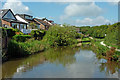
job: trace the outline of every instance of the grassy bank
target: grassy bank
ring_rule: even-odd
[[[54,26],[50,27],[48,31],[46,32],[39,30],[33,31],[32,30],[31,35],[23,35],[25,34],[19,35],[17,34],[11,37],[11,39],[8,44],[8,50],[6,55],[4,56],[13,57],[21,57],[26,56],[40,52],[52,47],[65,46],[75,47],[77,43],[76,37],[78,36],[78,32],[77,34],[76,29],[77,28],[70,26],[61,27],[56,25],[57,26]]]
[[[45,50],[45,46],[41,44],[41,41],[36,40],[32,40],[24,42],[18,42],[15,40],[11,40],[8,45],[8,55],[11,57],[20,57],[29,55],[34,54],[41,51]]]
[[[119,61],[120,60],[119,55],[120,57],[120,52],[114,50],[116,49],[113,47],[109,48],[100,44],[100,42],[104,40],[105,39],[95,39],[93,40],[92,40],[91,44],[92,42],[92,50],[97,54],[95,55],[99,58],[103,58],[113,61]]]

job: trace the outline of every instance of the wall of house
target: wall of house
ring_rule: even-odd
[[[40,26],[40,30],[41,29],[45,30],[45,27],[42,23]]]
[[[4,25],[4,24],[8,26],[11,26],[11,23],[4,20],[2,20],[2,25]]]

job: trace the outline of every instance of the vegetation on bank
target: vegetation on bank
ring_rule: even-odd
[[[77,43],[77,40],[76,39],[78,35],[77,31],[76,33],[76,28],[74,27],[70,27],[66,26],[64,27],[56,26],[52,26],[52,28],[51,26],[47,32],[43,30],[34,30],[30,33],[32,34],[27,35],[23,34],[17,34],[15,33],[19,31],[15,31],[15,29],[13,29],[15,34],[11,36],[11,40],[8,43],[8,50],[6,55],[4,56],[15,57],[20,57],[32,54],[45,50],[47,48],[51,47],[66,46],[73,46],[74,44],[74,47]]]
[[[95,52],[97,57],[100,58],[104,58],[111,61],[119,61],[120,52],[119,52],[115,50],[117,48],[113,47],[109,48],[100,44],[100,42],[104,40],[105,39],[98,39],[94,38],[91,42],[92,44],[91,49]]]
[[[106,31],[109,25],[103,25],[99,26],[95,26],[89,27],[91,26],[85,26],[79,27],[80,31],[81,32],[86,35],[88,35],[95,38],[104,38],[106,33],[108,33]]]
[[[102,57],[109,57],[109,60],[115,60],[113,61],[120,60],[120,52],[114,50],[117,49],[115,48],[120,49],[120,37],[119,35],[120,31],[119,33],[120,28],[119,25],[120,27],[120,22],[119,22],[111,25],[110,24],[108,25],[94,26],[93,27],[87,26],[80,27],[80,32],[82,32],[82,34],[92,37],[93,37],[92,44],[93,45],[95,49],[93,49],[97,55],[97,56]],[[101,41],[105,41],[104,42],[107,46],[111,46],[110,50],[108,47],[107,47],[100,44]]]
[[[22,34],[19,30],[15,29],[7,29],[3,28],[3,33],[9,35],[8,37],[11,37],[12,39],[8,44],[8,54],[6,55],[14,56],[18,56],[16,57],[23,56],[33,54],[37,52],[45,50],[46,48],[62,46],[68,46],[72,47],[76,46],[78,42],[77,39],[79,38],[83,44],[90,44],[87,42],[91,42],[93,50],[96,54],[97,56],[107,58],[109,60],[115,60],[113,61],[119,60],[120,52],[115,51],[115,48],[120,48],[118,45],[119,45],[120,37],[119,37],[116,35],[120,33],[118,32],[120,24],[120,23],[116,23],[112,25],[108,25],[94,26],[92,27],[88,26],[80,27],[80,32],[82,32],[83,33],[79,33],[76,31],[76,27],[75,27],[64,25],[64,27],[60,27],[59,25],[52,26],[47,30],[49,31],[39,30],[33,30],[30,35],[26,35]],[[114,48],[109,49],[109,48],[100,44],[101,41],[103,41],[108,45],[112,46]],[[88,38],[90,37],[93,37],[93,39]]]
[[[11,40],[8,44],[8,54],[7,55],[11,57],[20,57],[25,56],[36,53],[37,52],[43,51],[45,48],[45,46],[41,44],[41,41],[36,40],[32,40],[24,42],[18,42],[15,40]]]
[[[78,34],[76,31],[76,28],[71,26],[67,26],[61,27],[57,25],[55,26],[50,27],[48,31],[47,31],[45,36],[44,37],[42,41],[44,41],[42,42],[46,44],[45,45],[50,47],[65,46],[70,46],[78,44],[77,43],[76,36],[77,38]]]
[[[108,29],[107,27],[107,33],[105,39],[105,43],[110,46],[117,48],[119,48],[120,50],[120,34],[119,36],[120,32],[120,23],[116,23],[112,25],[109,25]]]

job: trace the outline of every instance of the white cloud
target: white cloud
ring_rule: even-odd
[[[86,3],[72,3],[68,4],[68,6],[64,9],[64,13],[61,17],[60,15],[60,21],[61,23],[65,22],[65,23],[78,26],[82,26],[85,25],[83,26],[87,25],[91,26],[98,25],[108,24],[112,22],[107,19],[104,18],[106,17],[100,16],[105,12],[102,10],[103,9],[98,6],[93,2],[86,2],[88,3],[84,2]]]
[[[93,18],[84,18],[83,20],[77,19],[75,22],[76,25],[99,25],[108,24],[112,22],[110,21],[107,19],[106,19],[102,16],[98,16],[98,17],[91,19]]]
[[[94,26],[99,25],[110,24],[108,23],[112,24],[113,22],[109,20],[102,16],[97,16],[99,17],[90,18],[88,17],[81,19],[80,18],[78,19],[79,18],[75,19],[69,18],[65,20],[60,21],[60,23],[64,24],[65,23],[72,25],[79,26]]]
[[[64,10],[64,14],[59,18],[62,20],[66,19],[70,17],[81,17],[79,16],[85,17],[89,17],[98,16],[102,13],[102,9],[93,2],[90,2],[86,3],[82,3],[76,4],[78,3],[72,3],[67,6]]]
[[[15,13],[22,13],[31,14],[29,7],[24,5],[20,0],[7,0],[5,4],[3,5],[3,9],[10,9]]]

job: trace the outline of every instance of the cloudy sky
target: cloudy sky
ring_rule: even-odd
[[[56,23],[61,24],[65,23],[73,25],[81,26],[86,25],[100,25],[105,24],[114,23],[118,21],[118,4],[114,2],[23,2],[19,0],[8,0],[4,2],[3,1],[2,7],[3,5],[3,9],[8,9],[8,8],[12,9],[12,10],[15,14],[18,13],[24,13],[32,15],[35,17],[40,18],[46,17],[46,18],[54,20]]]

